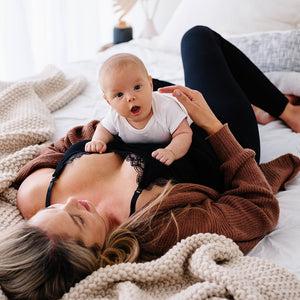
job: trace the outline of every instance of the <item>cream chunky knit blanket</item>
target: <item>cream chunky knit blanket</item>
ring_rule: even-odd
[[[67,79],[64,73],[52,66],[48,66],[41,74],[23,81],[13,82],[0,82],[0,107],[1,111],[0,118],[0,230],[18,222],[22,219],[16,207],[16,189],[9,188],[18,171],[23,165],[36,156],[38,149],[46,142],[50,139],[55,129],[55,125],[51,113],[65,105],[82,92],[86,85],[86,80],[82,77]]]
[[[141,299],[145,300],[160,299],[180,300],[221,299],[249,300],[272,299],[300,299],[300,283],[294,276],[278,266],[258,258],[244,256],[233,241],[222,236],[214,234],[197,234],[180,242],[159,259],[150,262],[134,264],[126,263],[107,267],[96,271],[71,289],[62,299],[83,299]]]
[[[160,299],[239,299],[243,300],[250,299],[300,299],[300,283],[295,276],[283,269],[262,259],[244,256],[239,250],[237,245],[229,239],[215,234],[198,234],[183,240],[170,250],[161,258],[150,262],[133,264],[127,263],[99,269],[79,283],[63,296],[63,300],[72,299],[141,299],[145,300]],[[83,78],[67,79],[62,72],[53,67],[49,67],[43,73],[36,77],[22,82],[12,83],[0,83],[0,103],[1,107],[0,128],[0,231],[23,220],[16,207],[16,190],[9,187],[20,167],[33,158],[43,143],[47,142],[53,133],[55,128],[51,113],[69,102],[84,89],[86,83]],[[7,299],[0,289],[0,300]]]

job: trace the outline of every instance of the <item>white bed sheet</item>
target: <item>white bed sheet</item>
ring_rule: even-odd
[[[70,103],[61,109],[53,113],[57,128],[53,141],[65,135],[68,130],[75,126],[85,124],[91,120],[96,119],[102,120],[109,106],[102,97],[101,93],[97,80],[97,73],[104,60],[113,54],[121,52],[125,52],[132,53],[140,57],[144,62],[149,72],[153,77],[179,84],[184,84],[183,71],[180,56],[177,54],[165,52],[152,47],[150,41],[146,40],[136,40],[130,42],[117,45],[105,51],[98,54],[95,58],[88,61],[83,61],[63,66],[63,71],[69,76],[84,75],[88,81],[88,85],[84,92]],[[272,261],[294,273],[300,278],[300,173],[298,175],[287,187],[286,191],[279,192],[277,196],[280,206],[280,216],[278,224],[275,229],[260,242],[248,255],[257,256]],[[280,155],[290,152],[300,157],[300,135],[293,132],[280,121],[276,121],[264,126],[259,126],[262,152],[261,157],[261,162],[267,162]]]

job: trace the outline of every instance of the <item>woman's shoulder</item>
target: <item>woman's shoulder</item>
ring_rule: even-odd
[[[29,219],[32,216],[39,210],[45,207],[45,203],[47,190],[54,171],[54,169],[50,168],[43,168],[37,170],[31,174],[23,181],[18,190],[17,195],[17,205],[21,213],[25,219]]]

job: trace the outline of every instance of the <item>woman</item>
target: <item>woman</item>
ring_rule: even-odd
[[[299,159],[289,154],[259,167],[259,140],[257,126],[251,103],[255,104],[281,118],[288,124],[298,124],[288,101],[243,54],[217,34],[206,27],[195,27],[186,33],[182,41],[182,56],[187,87],[173,86],[161,88],[160,92],[172,93],[185,107],[193,121],[193,143],[189,152],[173,169],[153,164],[148,154],[153,145],[125,145],[118,141],[113,142],[107,154],[86,154],[82,149],[95,130],[96,122],[71,130],[65,138],[43,149],[38,157],[21,170],[16,180],[20,185],[17,200],[21,213],[29,221],[3,236],[0,243],[0,284],[10,299],[57,299],[75,283],[100,266],[122,262],[131,262],[151,259],[162,255],[178,241],[195,233],[206,232],[222,234],[234,240],[245,254],[252,249],[264,235],[271,231],[277,223],[279,212],[278,203],[274,195],[285,183],[296,175],[300,167]],[[174,178],[179,182],[189,182],[174,185],[171,181],[163,185],[157,177]],[[271,95],[274,107],[267,107]],[[53,174],[54,168],[62,157],[64,157]],[[178,173],[185,167],[186,174]]]

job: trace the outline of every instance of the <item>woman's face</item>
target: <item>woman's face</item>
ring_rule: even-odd
[[[108,221],[106,217],[99,215],[92,203],[88,201],[80,200],[73,198],[69,198],[65,204],[55,204],[41,210],[28,220],[31,225],[36,226],[47,232],[50,235],[66,236],[81,240],[88,247],[97,244],[102,248],[108,231]]]

